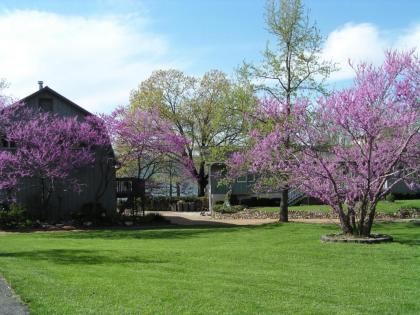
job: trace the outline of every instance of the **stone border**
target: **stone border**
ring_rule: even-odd
[[[381,234],[373,234],[372,237],[366,238],[362,238],[344,237],[343,234],[327,234],[329,235],[325,235],[321,236],[321,241],[324,242],[329,242],[350,243],[372,244],[373,244],[385,242],[391,242],[393,241],[393,237],[389,235]]]
[[[221,219],[278,219],[279,215],[278,212],[271,212],[260,210],[256,208],[251,209],[247,208],[242,211],[235,213],[216,213],[216,218]],[[331,212],[316,211],[289,210],[289,219],[338,219],[338,215]],[[375,220],[385,220],[408,219],[413,219],[420,218],[420,210],[412,210],[403,213],[397,212],[393,214],[375,213]]]

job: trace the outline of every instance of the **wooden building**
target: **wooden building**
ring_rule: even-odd
[[[50,209],[48,212],[49,219],[59,219],[68,218],[72,212],[78,211],[83,205],[91,203],[100,203],[109,214],[116,211],[115,168],[115,159],[111,144],[109,150],[101,150],[96,153],[96,163],[92,166],[76,170],[74,175],[82,186],[82,190],[80,193],[72,191],[64,187],[59,187],[53,195],[50,201]],[[25,105],[35,109],[39,108],[45,111],[49,111],[62,116],[73,117],[77,117],[82,120],[86,117],[92,114],[86,110],[47,86],[44,87],[41,81],[39,83],[39,90],[21,100]],[[43,211],[35,204],[40,192],[40,188],[36,185],[31,185],[31,179],[27,179],[19,190],[17,196],[17,202],[23,205],[29,211],[32,216],[37,217],[36,211]]]

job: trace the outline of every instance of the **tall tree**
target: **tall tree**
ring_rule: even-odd
[[[276,46],[273,50],[268,43],[263,55],[262,62],[258,65],[245,63],[239,72],[244,76],[253,79],[255,89],[268,94],[272,98],[285,104],[286,119],[290,119],[292,114],[292,108],[295,98],[301,93],[323,92],[323,82],[335,68],[330,62],[322,61],[320,55],[323,41],[316,24],[311,22],[309,17],[305,10],[301,0],[268,0],[266,9],[265,18],[268,32],[274,37]],[[288,222],[288,198],[289,186],[288,181],[284,179],[280,209],[280,221]],[[287,136],[284,138],[286,148],[294,140]]]
[[[182,153],[171,157],[179,164],[184,166],[197,183],[199,196],[203,196],[208,182],[208,174],[206,168],[206,163],[223,155],[230,147],[243,139],[244,129],[246,122],[243,115],[252,105],[254,101],[252,93],[241,86],[233,83],[223,72],[215,70],[209,71],[200,78],[191,77],[177,70],[160,70],[153,73],[150,78],[140,84],[137,90],[132,91],[131,104],[133,108],[141,108],[147,110],[156,109],[162,117],[171,123],[173,131],[186,140]]]

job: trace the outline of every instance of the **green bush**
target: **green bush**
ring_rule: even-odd
[[[9,206],[4,206],[4,205],[0,207],[0,226],[4,228],[10,228],[27,227],[32,225],[32,221],[28,219],[27,214],[25,208],[22,207],[16,204],[12,204]]]
[[[387,195],[385,199],[387,200],[385,201],[391,202],[395,202],[396,199],[394,194],[391,193]]]
[[[231,214],[239,212],[244,210],[244,207],[241,205],[237,205],[228,207],[223,204],[221,205],[215,205],[213,209],[214,209],[215,212],[223,213],[227,214]]]
[[[147,197],[145,203],[145,210],[154,211],[165,211],[178,209],[180,211],[179,209],[190,208],[196,211],[203,211],[208,209],[208,197],[173,197],[171,198],[167,196],[156,196],[154,197]]]
[[[117,215],[113,216],[108,215],[106,210],[101,203],[84,203],[78,211],[72,213],[72,218],[78,222],[81,223],[88,221],[90,221],[96,224],[100,224],[113,223],[118,220]]]

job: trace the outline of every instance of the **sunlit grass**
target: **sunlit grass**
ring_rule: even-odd
[[[337,231],[337,226],[292,223],[252,227],[212,228],[181,228],[132,231],[100,231],[8,234],[0,236],[0,272],[29,306],[32,314],[420,314],[420,225],[393,223],[374,226],[376,232],[393,234],[396,241],[390,244],[369,245],[320,243],[320,235]]]

